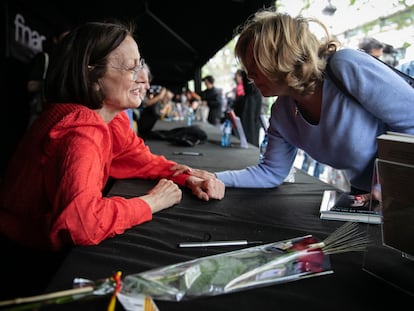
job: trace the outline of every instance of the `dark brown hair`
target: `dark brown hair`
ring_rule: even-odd
[[[124,41],[127,36],[133,36],[133,26],[125,24],[113,22],[109,23],[101,22],[90,22],[81,25],[71,30],[55,48],[51,57],[50,63],[46,78],[46,96],[48,103],[75,103],[80,104],[92,109],[98,109],[102,107],[102,102],[105,95],[99,85],[99,79],[105,74],[108,55],[113,51]]]

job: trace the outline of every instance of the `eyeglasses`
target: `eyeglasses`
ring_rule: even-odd
[[[132,73],[132,77],[133,81],[136,81],[138,77],[138,73],[142,70],[144,69],[145,64],[145,60],[142,58],[141,58],[138,65],[132,68],[119,67],[111,66],[111,68],[115,68],[113,69],[128,71]]]
[[[138,65],[132,68],[121,67],[113,66],[108,66],[114,69],[124,71],[128,71],[132,73],[132,77],[133,81],[136,81],[138,77],[138,73],[142,70],[144,69],[145,64],[145,60],[142,58],[141,58]],[[106,67],[103,65],[94,65],[93,66],[89,66],[87,67],[91,69],[94,67]]]

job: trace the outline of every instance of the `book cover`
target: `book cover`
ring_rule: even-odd
[[[369,195],[353,195],[337,190],[325,190],[320,207],[320,218],[322,219],[346,221],[360,222],[374,224],[382,224],[382,218],[379,201],[371,200]]]

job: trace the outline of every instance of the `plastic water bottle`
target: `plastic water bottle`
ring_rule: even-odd
[[[264,157],[267,147],[268,141],[268,137],[266,132],[264,136],[264,137],[260,145],[259,150],[260,148],[259,159],[259,163],[263,163],[264,161]]]
[[[229,119],[226,119],[224,125],[223,125],[221,141],[221,146],[226,147],[232,146],[231,145],[231,139],[232,129],[231,124]]]
[[[187,126],[191,126],[193,121],[194,116],[194,112],[192,108],[189,108],[187,114]]]

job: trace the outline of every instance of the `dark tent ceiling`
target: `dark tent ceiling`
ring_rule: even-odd
[[[53,28],[59,28],[59,23],[76,24],[80,22],[115,18],[124,21],[133,21],[136,25],[136,36],[142,56],[146,59],[154,76],[154,83],[168,86],[174,90],[186,85],[187,81],[200,78],[200,68],[233,38],[235,29],[250,15],[258,9],[272,5],[275,1],[263,0],[220,0],[186,1],[150,0],[83,1],[79,5],[77,1],[54,1],[38,0],[36,1],[21,1],[21,6],[30,9],[31,13],[49,21]]]

